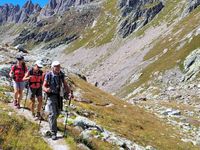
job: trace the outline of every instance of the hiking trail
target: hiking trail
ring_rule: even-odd
[[[47,142],[51,149],[52,148],[54,150],[70,150],[70,149],[65,140],[63,137],[63,133],[62,133],[58,131],[57,136],[57,140],[53,140],[49,137],[45,137],[44,134],[47,132],[45,131],[49,131],[49,125],[47,121],[42,121],[40,125],[39,133],[43,139],[44,139],[46,143]],[[12,108],[13,108],[13,109],[18,115],[23,116],[28,120],[37,124],[39,124],[39,120],[37,120],[32,116],[31,111],[27,110],[28,109],[23,109],[23,107],[19,108],[21,109],[16,109],[13,105],[13,103],[9,103],[8,105]]]

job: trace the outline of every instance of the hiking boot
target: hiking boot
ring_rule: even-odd
[[[53,134],[51,138],[53,139],[51,140],[56,140],[57,138],[56,134]]]
[[[20,109],[20,104],[17,103],[17,104],[16,108],[19,109]]]
[[[44,120],[40,113],[41,112],[37,112],[36,117],[40,120]]]
[[[34,117],[40,117],[40,112],[37,112],[36,116]]]
[[[32,117],[35,117],[35,113],[33,111],[32,113]]]
[[[48,130],[45,134],[45,137],[50,137],[48,138],[52,137],[52,133],[49,131]]]
[[[14,106],[17,106],[17,100],[14,100],[13,102]]]

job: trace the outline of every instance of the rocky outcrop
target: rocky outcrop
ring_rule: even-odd
[[[151,146],[147,146],[146,148],[135,143],[131,141],[117,135],[116,134],[109,131],[98,125],[94,122],[85,117],[79,116],[74,119],[69,121],[73,122],[73,125],[82,128],[81,137],[84,139],[91,139],[92,137],[100,139],[103,141],[105,141],[116,145],[121,149],[128,149],[141,150],[145,150],[149,148],[147,147],[151,147],[154,148]]]
[[[69,10],[70,7],[74,6],[74,7],[82,5],[87,4],[93,1],[94,0],[50,0],[48,4],[42,9],[41,14],[41,15],[46,16],[51,16],[55,14],[61,14],[66,11]]]
[[[183,12],[182,17],[184,17],[196,8],[200,5],[200,0],[188,0],[188,5],[187,3],[186,7]]]
[[[8,22],[15,22],[16,15],[20,10],[20,6],[18,5],[14,6],[13,4],[6,4],[2,6],[0,6],[0,24],[2,24]]]
[[[118,33],[124,38],[131,34],[134,31],[142,27],[152,20],[162,9],[164,7],[163,3],[158,0],[149,0],[151,1],[145,0],[120,0],[119,5],[120,10],[121,8],[122,21],[121,21]]]
[[[29,0],[22,6],[21,10],[19,5],[14,6],[13,4],[6,4],[2,6],[0,6],[0,24],[5,23],[13,23],[11,22],[18,23],[22,23],[28,21],[32,16],[33,15],[39,12],[40,12],[41,8],[38,3],[34,5],[31,0]]]
[[[184,81],[192,80],[192,79],[196,77],[196,76],[200,71],[200,48],[195,50],[188,56],[187,57],[184,62],[184,68],[185,74],[183,80]]]
[[[8,22],[20,23],[29,22],[34,23],[40,20],[40,19],[38,19],[38,15],[40,12],[39,18],[41,17],[42,16],[47,16],[47,17],[51,16],[55,14],[62,14],[66,11],[69,10],[70,7],[74,7],[82,5],[87,4],[93,1],[94,0],[50,0],[48,4],[42,9],[39,4],[33,4],[31,0],[28,0],[23,6],[21,9],[19,5],[14,6],[13,4],[6,4],[2,6],[0,6],[0,24],[6,23]]]

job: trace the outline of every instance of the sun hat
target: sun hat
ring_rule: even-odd
[[[41,68],[43,67],[43,65],[42,61],[38,60],[34,63],[34,64]]]
[[[52,69],[55,65],[56,66],[60,65],[60,62],[58,61],[53,61],[51,65]]]
[[[24,57],[21,55],[17,55],[16,58],[18,60],[24,60]]]

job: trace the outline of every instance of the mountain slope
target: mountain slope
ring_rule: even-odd
[[[34,56],[30,59],[41,59],[50,64],[50,60],[59,60],[64,68],[86,78],[88,82],[109,93],[116,97],[109,95],[78,79],[72,77],[81,94],[82,98],[91,101],[91,104],[86,104],[75,102],[79,107],[97,115],[90,118],[100,124],[107,129],[117,133],[121,136],[138,143],[143,146],[150,145],[159,149],[195,149],[199,144],[199,137],[200,125],[199,121],[200,99],[199,95],[200,89],[199,80],[200,65],[199,61],[200,55],[200,0],[167,0],[163,1],[153,0],[100,0],[76,1],[68,0],[62,1],[50,0],[48,4],[37,13],[32,15],[33,19],[29,19],[23,23],[19,24],[14,24],[11,22],[4,22],[0,28],[1,36],[0,34],[1,43],[13,46],[21,44]],[[120,101],[117,97],[119,97],[127,102]],[[187,147],[188,142],[194,144]],[[110,104],[112,107],[105,107]]]

